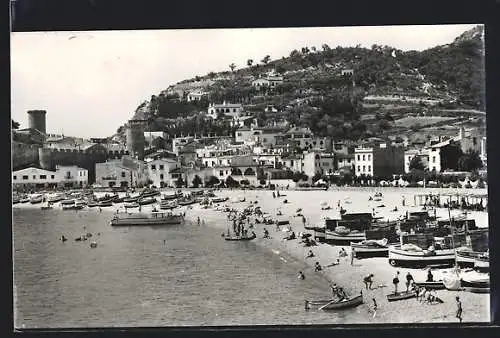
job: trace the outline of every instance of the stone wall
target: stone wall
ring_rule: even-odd
[[[38,149],[42,146],[34,144],[28,144],[15,141],[12,141],[12,166],[13,166],[12,170],[17,170],[33,166],[37,167],[39,164],[39,153]]]

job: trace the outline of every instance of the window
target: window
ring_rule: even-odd
[[[28,180],[28,175],[23,175],[23,180]]]
[[[159,165],[159,169],[162,170],[164,170],[164,165]]]
[[[241,132],[237,132],[237,136],[241,137],[242,135],[242,133]]]
[[[221,171],[220,169],[219,176],[223,176],[224,175],[224,171],[222,170]]]
[[[237,109],[233,108],[233,112],[236,112],[236,110]]]
[[[436,171],[436,167],[434,166],[433,165],[432,171]]]
[[[363,166],[363,172],[367,171],[366,170],[366,168],[364,164]]]
[[[368,166],[368,171],[371,172],[371,165]]]
[[[432,158],[432,162],[435,163],[436,162],[436,158],[434,155]]]
[[[358,172],[362,171],[361,170],[361,168],[358,164]]]
[[[13,177],[13,180],[16,180],[17,178],[17,176],[15,174]]]
[[[360,161],[360,155],[358,154],[357,156],[357,160]]]
[[[363,155],[363,161],[365,161],[365,155]]]
[[[160,179],[163,180],[164,176],[163,174],[160,174]]]
[[[321,139],[320,144],[321,145],[325,144],[324,143]]]
[[[36,175],[33,175],[33,179],[36,179]]]
[[[122,179],[123,178],[126,177],[125,172],[122,171],[121,174]]]
[[[154,165],[151,165],[151,170],[156,170],[156,165],[152,164]]]
[[[55,177],[55,175],[51,175],[51,179],[54,179]]]
[[[227,107],[226,112],[229,113],[230,111],[229,107],[228,109]]]
[[[45,179],[48,177],[45,175],[40,175],[40,179]]]
[[[369,153],[368,157],[368,161],[372,160],[371,159],[371,155]]]

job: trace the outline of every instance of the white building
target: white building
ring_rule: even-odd
[[[217,119],[219,115],[220,114],[224,114],[225,116],[236,117],[241,116],[243,112],[243,105],[241,104],[235,104],[223,102],[222,104],[216,104],[212,103],[210,104],[208,109],[207,116],[212,117],[210,118]]]
[[[414,157],[420,157],[421,163],[423,164],[424,168],[425,169],[429,169],[429,149],[410,149],[405,151],[404,158],[404,167],[405,173],[409,173],[411,171],[410,168],[410,164]],[[436,155],[434,153],[434,161]]]
[[[315,137],[311,130],[307,128],[294,127],[287,131],[286,136],[289,141],[293,143],[301,149],[323,151],[332,151],[332,142],[331,138],[327,137]]]
[[[202,98],[207,97],[208,97],[208,93],[201,91],[192,91],[194,92],[190,92],[187,96],[187,100],[188,102],[195,101],[200,101]]]
[[[355,149],[355,176],[359,176],[363,174],[373,176],[373,147],[360,147]]]
[[[195,140],[195,138],[191,136],[186,136],[188,137],[177,137],[172,140],[172,149],[173,153],[177,156],[179,155],[179,151],[183,149],[186,145]]]
[[[145,164],[146,168],[147,175],[149,180],[151,180],[153,185],[157,187],[162,188],[166,186],[176,186],[174,181],[178,177],[173,178],[172,173],[176,169],[180,168],[180,165],[177,160],[164,158],[166,159],[157,159],[149,161]]]
[[[32,167],[12,172],[12,183],[14,188],[30,187],[37,188],[60,187],[84,187],[88,185],[88,170],[80,168],[76,166],[57,166],[55,171],[50,171]]]
[[[264,78],[259,78],[253,81],[252,82],[252,86],[257,88],[261,88],[268,87],[273,88],[283,84],[283,76],[278,75],[274,74],[269,74],[271,75],[268,75]]]
[[[402,174],[404,171],[404,148],[399,146],[393,146],[386,143],[379,143],[369,147],[357,147],[354,152],[355,175],[357,176],[366,175],[381,177],[380,176],[386,177],[395,174]]]
[[[143,185],[147,182],[147,174],[145,173],[144,162],[127,157],[123,157],[118,160],[109,160],[103,163],[96,163],[95,167],[96,169],[96,184],[106,187],[135,187]]]
[[[303,153],[303,172],[311,178],[316,174],[326,175],[330,175],[334,173],[335,169],[335,163],[333,154],[324,154],[313,152],[308,153]]]

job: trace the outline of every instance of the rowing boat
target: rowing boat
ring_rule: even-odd
[[[409,299],[417,296],[415,291],[409,291],[407,292],[395,293],[387,295],[387,299],[389,302],[407,299]]]
[[[252,236],[247,237],[241,236],[237,236],[225,237],[224,239],[227,241],[247,241],[255,239],[256,237],[255,233],[253,233]]]
[[[427,282],[415,282],[415,286],[416,285],[420,287],[424,287],[428,289],[438,290],[445,289],[445,285],[444,285],[443,281],[435,281],[429,282],[425,281]]]
[[[363,298],[362,294],[357,296],[349,299],[340,300],[342,301],[335,300],[328,303],[319,308],[321,310],[334,310],[339,309],[350,308],[355,307],[363,303]]]

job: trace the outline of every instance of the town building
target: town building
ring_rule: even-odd
[[[303,154],[302,163],[303,161],[302,171],[310,178],[317,174],[326,175],[332,175],[335,170],[335,161],[333,153],[327,153],[309,152]]]
[[[147,183],[147,174],[145,171],[145,167],[144,162],[127,156],[125,156],[120,159],[111,160],[101,163],[96,163],[95,167],[96,177],[96,184],[105,187],[135,187],[142,186]]]
[[[404,171],[404,148],[399,146],[393,146],[386,143],[376,143],[369,147],[362,146],[355,148],[354,154],[355,156],[355,175],[359,177],[362,175],[374,177],[390,177],[394,174],[402,174]]]
[[[190,102],[195,101],[199,101],[203,99],[204,98],[208,98],[208,94],[207,92],[199,91],[191,91],[187,96],[187,101]]]
[[[14,189],[25,188],[44,188],[67,187],[86,187],[88,184],[88,170],[74,166],[58,166],[55,171],[48,170],[32,167],[19,170],[12,172],[12,184]]]
[[[430,153],[429,149],[409,149],[405,151],[404,156],[404,171],[405,173],[409,173],[411,171],[410,166],[411,161],[416,157],[419,157],[424,169],[429,169],[429,157]],[[436,166],[435,163],[435,156],[433,153],[434,163],[434,167]]]
[[[175,185],[175,180],[178,179],[178,175],[172,175],[178,172],[176,169],[180,168],[180,165],[177,160],[169,158],[162,158],[160,159],[156,159],[150,160],[145,163],[147,174],[149,181],[156,187],[162,188],[167,186],[174,187]]]
[[[345,153],[341,152],[339,153],[335,152],[335,166],[337,170],[344,169],[348,169],[354,172],[355,158],[354,154]]]
[[[313,134],[309,128],[294,127],[287,131],[285,135],[288,141],[300,149],[312,151],[312,150],[319,151],[328,152],[332,151],[332,139],[329,137],[317,137]]]
[[[232,117],[238,117],[242,115],[244,110],[242,104],[238,104],[226,103],[225,101],[221,104],[217,104],[211,103],[208,108],[207,116],[216,119],[222,114],[222,115]]]

